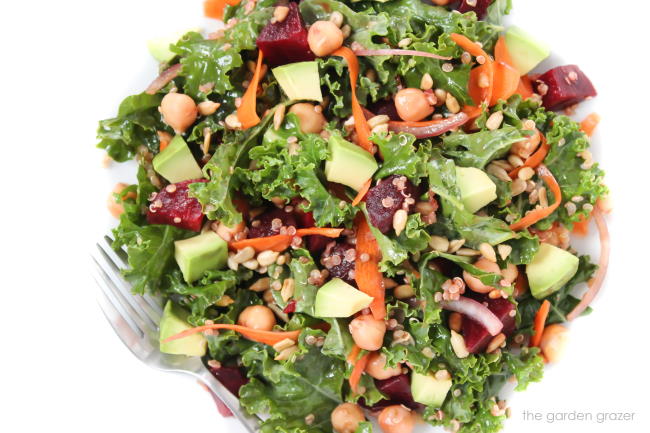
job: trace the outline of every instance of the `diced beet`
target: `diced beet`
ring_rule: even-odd
[[[378,184],[370,188],[365,198],[366,205],[371,223],[383,233],[387,233],[392,227],[393,217],[396,211],[402,208],[405,198],[410,198],[417,199],[417,190],[413,184],[405,177],[397,175],[393,175],[381,180]],[[402,177],[403,184],[399,181]],[[413,205],[406,206],[410,209]]]
[[[310,235],[304,237],[307,249],[312,253],[319,253],[324,250],[326,246],[332,239],[319,235]],[[299,228],[308,228],[315,227],[315,220],[312,212],[305,212],[301,210],[299,203],[294,204],[295,214]]]
[[[482,325],[464,315],[462,325],[462,334],[465,340],[466,347],[470,353],[478,353],[483,351],[487,346],[493,337],[489,333]],[[515,307],[511,302],[504,298],[491,299],[484,295],[480,297],[475,297],[478,302],[487,302],[489,311],[491,311],[500,319],[504,326],[502,331],[506,336],[514,331],[515,317],[510,315]]]
[[[275,66],[297,62],[314,60],[315,56],[310,50],[307,38],[308,32],[299,11],[298,3],[290,3],[288,16],[281,22],[269,22],[261,31],[257,39],[257,46],[263,53],[265,59],[270,65]]]
[[[149,224],[159,224],[170,225],[189,230],[196,231],[200,231],[203,219],[203,214],[201,205],[197,199],[188,196],[189,184],[208,181],[205,179],[195,179],[168,185],[153,196],[147,213],[147,220]]]
[[[283,312],[287,314],[289,314],[295,312],[296,308],[296,302],[295,300],[291,300],[284,309]]]
[[[494,0],[478,0],[470,1],[466,0],[462,0],[457,8],[458,12],[464,13],[474,11],[480,20],[484,19],[487,13],[487,10],[490,4]]]
[[[386,99],[377,101],[371,104],[366,108],[375,115],[387,115],[391,120],[398,121],[402,120],[399,116],[396,109],[393,99]]]
[[[209,370],[215,377],[220,382],[235,396],[239,396],[239,391],[242,386],[248,383],[248,380],[239,368],[228,366],[222,366],[218,368],[215,368],[208,366]]]
[[[537,78],[536,84],[538,93],[542,95],[543,99],[543,106],[550,110],[560,110],[571,106],[581,102],[588,98],[597,96],[597,92],[588,77],[575,65],[567,65],[554,68],[546,72]],[[542,83],[547,87],[542,89]]]
[[[388,400],[383,400],[374,405],[373,410],[377,406],[384,407],[396,404],[402,404],[412,409],[418,410],[424,408],[424,406],[414,401],[412,395],[410,381],[408,375],[403,374],[384,380],[375,380],[375,383],[378,390],[388,398]]]
[[[251,221],[248,237],[251,238],[266,237],[280,234],[280,227],[285,226],[290,226],[297,227],[297,222],[293,211],[287,213],[285,209],[273,208],[273,209],[266,211]],[[277,219],[281,220],[281,225],[273,225],[273,221]]]
[[[339,242],[330,247],[326,248],[321,257],[321,263],[329,272],[330,278],[339,278],[350,284],[355,285],[354,275],[355,263],[355,246],[346,242]]]

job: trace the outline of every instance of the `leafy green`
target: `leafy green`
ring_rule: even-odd
[[[504,16],[510,13],[512,6],[512,0],[494,0],[488,7],[487,11],[487,15],[485,19],[488,22],[497,25],[501,25]]]
[[[374,134],[370,139],[376,144],[383,159],[381,166],[374,176],[377,179],[382,179],[391,175],[403,175],[407,177],[416,185],[420,184],[420,179],[427,176],[426,164],[430,147],[421,144],[417,148],[414,146],[415,138],[412,134],[399,133],[399,134],[382,135]]]
[[[314,304],[317,290],[316,286],[308,282],[311,270],[317,269],[313,259],[308,251],[303,249],[297,249],[292,254],[293,259],[290,264],[291,277],[294,280],[295,286],[293,298],[296,302],[296,312],[314,316]]]
[[[541,381],[543,374],[544,362],[541,356],[539,348],[529,348],[523,347],[518,355],[508,351],[503,352],[503,357],[507,367],[508,375],[514,375],[517,380],[517,385],[515,389],[518,391],[522,391],[526,389],[530,383]]]
[[[446,157],[454,159],[455,163],[460,166],[467,167],[474,167],[482,169],[491,161],[502,157],[507,153],[513,143],[520,141],[525,138],[517,128],[510,126],[504,126],[505,127],[493,131],[487,130],[468,134],[461,131],[458,131],[443,137],[443,153]]]

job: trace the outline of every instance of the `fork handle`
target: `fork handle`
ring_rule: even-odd
[[[225,404],[246,429],[250,433],[256,433],[259,429],[259,420],[257,417],[246,414],[240,405],[238,398],[231,393],[227,388],[212,375],[209,371],[205,370],[204,372],[198,374],[198,378],[204,383],[215,396]]]

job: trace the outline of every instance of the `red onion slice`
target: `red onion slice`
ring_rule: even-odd
[[[145,91],[145,93],[152,95],[156,93],[160,90],[175,78],[177,77],[180,71],[182,65],[179,63],[170,67],[164,71],[149,85]]]
[[[375,50],[361,49],[359,50],[354,50],[355,55],[360,56],[412,56],[425,57],[437,59],[442,60],[450,60],[453,58],[437,55],[432,53],[421,51],[414,50],[396,49],[379,49]]]
[[[493,336],[499,334],[503,328],[503,324],[496,315],[481,303],[469,298],[461,296],[457,301],[442,301],[441,304],[442,308],[448,310],[457,312],[463,314],[479,323]]]
[[[605,220],[601,212],[596,208],[592,213],[595,222],[600,236],[600,250],[599,267],[595,276],[589,283],[589,288],[584,294],[579,303],[567,316],[567,320],[571,321],[580,316],[583,312],[591,303],[598,293],[604,281],[608,269],[610,252],[610,238],[608,228]]]
[[[438,136],[451,130],[461,126],[469,120],[469,116],[462,111],[447,118],[428,122],[405,122],[389,121],[389,130],[393,132],[401,132],[413,134],[418,139]]]

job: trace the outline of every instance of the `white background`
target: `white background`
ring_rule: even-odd
[[[63,0],[55,1],[3,1],[0,10],[0,173],[2,189],[0,205],[0,432],[239,431],[233,422],[221,420],[209,395],[191,380],[154,371],[138,363],[113,334],[95,303],[94,284],[89,275],[87,254],[94,238],[106,228],[105,200],[111,185],[100,163],[103,154],[94,148],[96,120],[114,115],[121,98],[140,91],[157,71],[144,46],[148,38],[204,24],[200,0],[114,0],[101,2]],[[608,278],[593,315],[574,324],[568,353],[559,365],[547,369],[545,380],[510,399],[514,417],[507,423],[507,432],[587,431],[594,432],[650,432],[648,401],[648,269],[647,166],[648,156],[648,20],[650,9],[645,1],[563,0],[515,0],[516,23],[550,43],[556,54],[586,71],[601,94],[593,104],[604,120],[594,140],[595,153],[608,172],[607,182],[613,191],[615,213],[609,218],[613,239],[613,256]],[[635,421],[603,424],[522,422],[522,411],[635,411]]]

